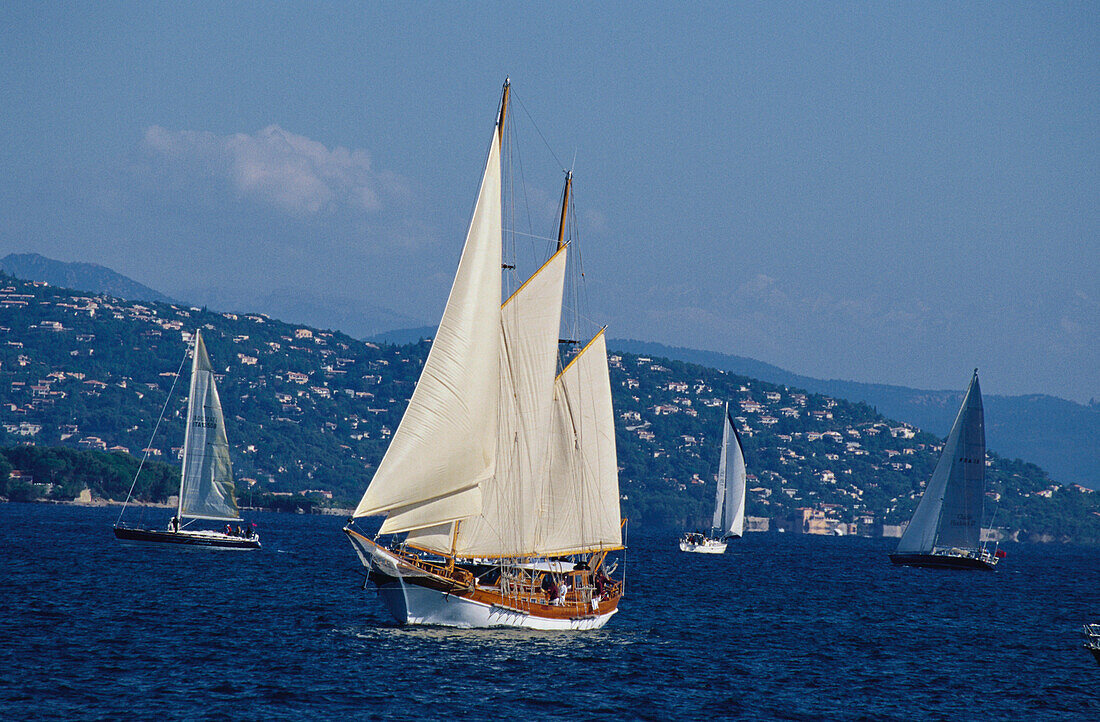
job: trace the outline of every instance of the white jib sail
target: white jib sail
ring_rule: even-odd
[[[971,454],[960,455],[962,437],[973,437],[975,433],[974,426],[981,432],[982,440],[981,463],[984,472],[984,436],[980,391],[972,398],[977,386],[977,378],[975,374],[942,450],[941,455],[910,522],[899,542],[897,551],[905,553],[930,553],[937,544],[937,530],[939,526],[945,498],[949,485],[963,483],[963,474],[966,460]],[[976,524],[980,527],[980,510]]]
[[[454,543],[455,552],[462,557],[510,557],[532,555],[535,551],[535,512],[546,471],[562,300],[567,254],[565,247],[557,252],[501,306],[500,399],[496,474],[482,485],[482,513],[461,522]],[[429,549],[451,540],[412,538],[410,542]]]
[[[193,362],[183,455],[179,508],[181,517],[221,520],[233,520],[239,517],[223,414],[211,364],[200,331],[196,330],[193,353]]]
[[[622,547],[617,460],[613,411],[604,334],[602,330],[570,363],[556,381],[549,473],[538,516],[538,551],[542,556]]]
[[[501,271],[500,139],[494,127],[486,168],[456,276],[436,335],[417,386],[390,445],[353,515],[357,517],[388,513],[380,533],[396,533],[452,521],[478,513],[481,505],[479,485],[492,476],[495,466],[499,371]]]

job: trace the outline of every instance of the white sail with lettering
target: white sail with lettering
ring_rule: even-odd
[[[219,520],[235,520],[239,517],[223,414],[212,368],[200,330],[196,330],[193,349],[193,360],[183,455],[178,513],[180,517]]]

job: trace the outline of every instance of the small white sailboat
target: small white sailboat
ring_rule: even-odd
[[[1091,652],[1098,663],[1100,663],[1100,624],[1085,624],[1083,627],[1085,638],[1084,647]]]
[[[990,553],[980,542],[982,517],[984,512],[985,456],[984,411],[976,368],[958,414],[944,445],[939,461],[895,552],[889,556],[894,564],[913,566],[993,570],[1004,552]]]
[[[352,517],[344,529],[384,604],[400,623],[474,627],[520,627],[551,630],[595,629],[604,625],[617,610],[624,588],[605,564],[607,553],[622,548],[614,423],[606,348],[602,329],[573,356],[559,356],[561,312],[568,246],[563,239],[571,179],[567,173],[556,252],[502,304],[502,257],[501,146],[510,88],[506,81],[478,198],[451,292],[423,370],[398,429]],[[356,524],[355,519],[382,514],[387,516],[375,537]]]
[[[233,527],[232,523],[241,521],[236,499],[224,419],[212,366],[200,331],[196,329],[193,345],[193,358],[177,513],[169,522],[166,530],[138,528],[122,525],[121,519],[125,506],[114,528],[115,537],[125,541],[162,543],[201,547],[235,549],[260,549],[259,536],[252,525]],[[193,520],[228,522],[225,531],[187,528]]]
[[[726,552],[728,538],[740,538],[743,533],[747,474],[740,437],[729,411],[727,403],[725,408],[722,443],[712,527],[709,533],[691,532],[680,538],[680,551],[695,553],[722,554]]]

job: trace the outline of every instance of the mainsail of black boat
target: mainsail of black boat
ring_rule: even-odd
[[[121,540],[231,549],[260,549],[259,537],[251,525],[244,528],[232,525],[241,521],[237,504],[223,414],[213,369],[200,331],[196,330],[194,337],[192,370],[177,513],[169,522],[166,530],[138,528],[122,525],[121,520],[114,527],[115,536]],[[194,519],[228,523],[225,531],[187,528]]]
[[[719,554],[725,552],[728,538],[740,538],[743,533],[747,475],[740,435],[730,414],[727,402],[725,409],[722,442],[712,527],[709,534],[694,532],[686,534],[680,539],[680,550],[686,552]]]
[[[984,508],[985,454],[984,412],[976,368],[958,414],[945,443],[938,463],[909,524],[902,536],[895,553],[890,555],[891,562],[902,565],[992,570],[999,560],[998,556],[987,551],[981,544],[981,526]]]

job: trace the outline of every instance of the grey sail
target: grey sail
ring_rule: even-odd
[[[745,493],[746,493],[746,469],[739,435],[726,406],[724,419],[723,432],[715,506],[711,527],[723,537],[733,536],[740,537],[743,532]]]
[[[979,549],[983,510],[985,465],[984,413],[976,370],[946,442],[938,463],[909,524],[898,545],[898,552],[915,553],[930,553],[935,548]]]
[[[194,344],[192,372],[184,446],[179,505],[180,517],[220,520],[234,520],[239,518],[223,414],[211,364],[200,332],[196,331]]]
[[[712,530],[724,530],[723,522],[727,482],[727,466],[728,428],[729,424],[728,417],[728,403],[726,410],[717,481],[717,487],[714,512],[712,522]]]

